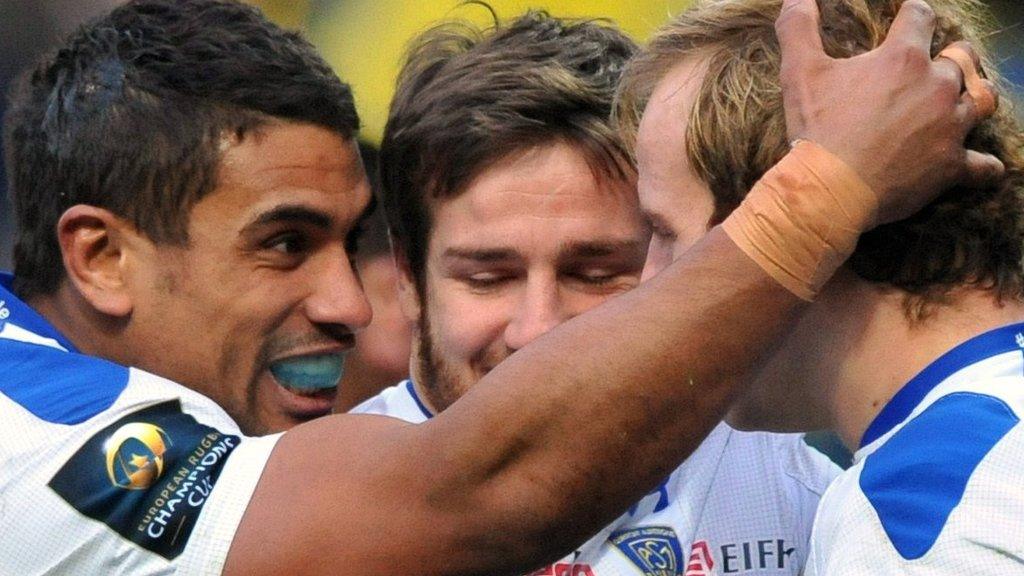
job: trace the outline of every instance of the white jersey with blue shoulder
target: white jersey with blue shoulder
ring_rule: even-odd
[[[69,340],[10,291],[11,276],[0,276],[0,439],[0,574],[24,576],[51,574],[155,575],[159,574],[220,575],[232,539],[278,435],[246,439],[231,418],[211,400],[173,382],[78,352]]]
[[[530,576],[645,576],[800,575],[807,558],[807,547],[814,513],[821,494],[840,470],[825,457],[804,443],[801,435],[738,432],[721,423],[693,455],[653,492],[571,554],[556,563],[535,572]],[[414,384],[407,380],[362,403],[351,412],[387,415],[415,423],[425,422],[433,414],[421,399]]]
[[[836,576],[878,574],[946,575],[950,574],[995,575],[1024,574],[1024,429],[1019,422],[1024,409],[1024,324],[1014,324],[982,334],[963,343],[940,357],[900,389],[869,426],[855,455],[855,464],[827,490],[815,523],[808,574]]]

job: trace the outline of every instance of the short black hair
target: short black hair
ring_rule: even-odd
[[[341,82],[306,39],[270,23],[257,9],[231,0],[133,0],[81,28],[21,79],[12,93],[3,131],[10,191],[19,230],[14,254],[15,292],[24,297],[55,292],[65,276],[55,228],[63,211],[76,203],[102,207],[126,219],[155,242],[185,244],[191,207],[215,187],[223,137],[240,138],[275,119],[319,125],[350,139],[360,126],[349,87]]]

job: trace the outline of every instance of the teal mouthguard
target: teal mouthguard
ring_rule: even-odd
[[[345,354],[325,354],[321,355],[291,358],[275,362],[270,365],[270,370],[276,380],[285,387],[301,391],[315,391],[336,387],[344,373]]]

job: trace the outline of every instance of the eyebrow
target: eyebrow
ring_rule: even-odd
[[[244,227],[242,231],[249,231],[265,225],[283,223],[300,223],[307,224],[324,229],[330,228],[333,222],[329,215],[302,205],[284,204],[262,213]]]
[[[610,256],[625,252],[640,251],[648,244],[644,241],[629,239],[621,240],[574,241],[560,247],[559,252],[562,258],[570,257],[577,258],[598,258]],[[483,263],[506,262],[521,259],[520,255],[512,248],[467,248],[451,247],[444,251],[441,258],[470,260]]]
[[[491,249],[485,248],[466,248],[452,247],[446,249],[442,255],[442,258],[449,259],[457,259],[472,260],[480,262],[503,262],[518,259],[518,255],[514,250],[506,248],[495,248]]]
[[[569,242],[560,252],[564,255],[585,258],[597,258],[614,255],[618,253],[642,250],[648,244],[644,241],[629,239],[627,240],[611,240],[583,241]]]

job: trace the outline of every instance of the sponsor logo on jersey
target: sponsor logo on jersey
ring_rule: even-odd
[[[713,576],[714,560],[707,541],[703,540],[699,540],[692,544],[690,556],[688,560],[684,576]]]
[[[719,547],[721,563],[721,574],[736,574],[751,571],[784,570],[791,565],[796,548],[787,544],[786,540],[779,538],[771,538],[723,544]]]
[[[661,526],[647,526],[618,531],[611,534],[608,539],[635,565],[639,568],[644,576],[683,576],[683,555],[678,537],[672,528]]]
[[[71,457],[50,481],[49,486],[79,512],[105,524],[128,540],[169,560],[181,554],[200,514],[229,456],[239,443],[239,437],[224,434],[213,428],[199,423],[190,415],[183,413],[178,399],[140,410],[120,419],[93,436]]]
[[[0,321],[7,320],[10,316],[10,310],[6,306],[6,302],[0,299]]]
[[[589,564],[577,563],[559,562],[537,571],[531,573],[527,576],[594,576],[594,572]]]

